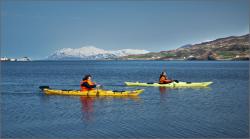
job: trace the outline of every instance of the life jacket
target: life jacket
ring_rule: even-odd
[[[159,83],[165,83],[163,82],[167,80],[166,75],[165,77],[164,75],[160,77]]]
[[[160,77],[159,83],[161,84],[170,83],[172,82],[172,80],[167,79],[167,77],[163,75]]]
[[[84,86],[81,85],[86,82],[87,83],[90,85],[95,85],[95,83],[89,80],[84,80],[80,82],[81,91],[87,91],[94,90],[94,88],[88,88]]]

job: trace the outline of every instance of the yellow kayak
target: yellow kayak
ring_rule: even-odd
[[[50,95],[63,95],[80,96],[120,96],[118,97],[125,96],[137,96],[143,92],[145,90],[141,89],[129,91],[119,91],[105,90],[99,89],[88,91],[83,91],[85,92],[78,90],[61,90],[51,89],[48,87],[47,87],[41,86],[43,87],[39,87],[45,94]]]
[[[214,82],[177,82],[179,83],[175,82],[174,82],[166,84],[153,83],[149,83],[133,82],[125,82],[125,85],[130,86],[152,86],[167,87],[171,88],[180,87],[206,87],[213,83]]]

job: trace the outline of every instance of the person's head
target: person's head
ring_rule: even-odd
[[[166,76],[167,75],[166,72],[163,72],[160,74]]]
[[[81,80],[91,80],[91,76],[92,77],[89,73],[88,75],[84,75],[86,76]]]

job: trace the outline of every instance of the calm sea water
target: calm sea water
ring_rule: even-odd
[[[240,138],[249,137],[249,62],[219,61],[127,61],[51,61],[36,61],[32,62],[1,62],[1,137],[8,138],[64,138],[89,137],[93,138],[118,137],[126,138],[139,137],[153,138],[182,137],[209,137]],[[110,97],[94,98],[66,96],[48,96],[43,94],[38,87],[42,85],[48,85],[53,88],[62,89],[79,89],[79,82],[85,74],[91,74],[94,81],[104,86],[104,89],[131,90],[140,88],[144,88],[145,92],[141,94],[139,98],[114,98]],[[194,82],[209,81],[215,82],[209,88],[197,89],[174,89],[154,87],[127,87],[122,84],[126,81],[131,81],[152,82],[157,81],[160,73],[165,67],[170,78],[182,81],[190,81]]]

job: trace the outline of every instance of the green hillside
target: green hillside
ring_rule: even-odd
[[[129,60],[249,60],[249,52],[250,54],[249,47],[250,47],[249,40],[249,34],[241,36],[232,36],[224,38],[217,39],[212,41],[200,43],[201,44],[187,45],[188,46],[178,48],[174,50],[165,51],[157,52],[153,52],[145,54],[135,55],[131,55],[124,57],[120,58],[122,59]]]

